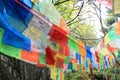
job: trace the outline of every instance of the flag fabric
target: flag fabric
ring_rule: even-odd
[[[119,36],[120,34],[120,21],[119,21],[115,24],[114,28],[116,33],[116,36]]]
[[[54,58],[56,53],[52,50],[50,49],[52,48],[48,47],[46,49],[46,64],[50,65],[54,65],[55,63],[55,59]]]
[[[69,37],[68,43],[68,47],[73,50],[77,52],[79,52],[79,47],[77,43],[76,44],[76,39],[70,35],[69,34],[70,39]]]
[[[79,51],[81,56],[84,58],[86,57],[86,49],[83,47],[79,46]]]
[[[60,26],[60,16],[61,18],[60,14],[59,14],[50,0],[43,0],[39,1],[34,1],[36,2],[32,1],[34,3],[33,10],[34,10],[39,13],[43,14],[46,18],[47,19],[51,21],[53,23],[59,26]]]
[[[12,46],[23,49],[28,50],[30,50],[31,46],[31,44],[30,39],[25,36],[19,32],[8,23],[4,17],[4,15],[3,17],[1,13],[0,16],[0,28],[1,26],[4,30],[4,35],[2,40],[4,44],[5,43]]]
[[[51,36],[51,40],[52,40],[62,45],[67,45],[68,41],[68,39],[66,35],[68,34],[63,30],[60,28],[56,26],[58,25],[53,24],[52,28],[48,34]]]
[[[40,52],[39,57],[39,63],[42,64],[46,64],[46,55],[45,54],[41,54]]]
[[[30,51],[22,50],[21,56],[22,60],[32,63],[37,64],[39,61],[39,53],[38,52]]]
[[[15,0],[1,0],[0,3],[1,4],[0,7],[0,11],[3,17],[4,15],[5,19],[5,22],[6,20],[9,24],[20,32],[23,32],[28,26],[28,24],[31,19],[33,15],[28,11],[24,8],[20,6],[20,5],[15,2]]]
[[[76,53],[76,58],[78,62],[76,63],[81,64],[81,55],[78,53]]]
[[[111,41],[115,40],[116,37],[116,33],[113,27],[108,33],[109,36]]]
[[[51,78],[54,80],[58,79],[57,78],[57,69],[54,65],[53,67],[50,67]]]
[[[21,49],[13,47],[14,46],[10,46],[8,45],[3,43],[2,40],[4,32],[4,31],[1,27],[0,29],[0,52],[8,56],[15,57],[13,58],[21,59]]]

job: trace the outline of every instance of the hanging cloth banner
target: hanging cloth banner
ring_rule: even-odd
[[[116,38],[116,33],[114,28],[112,28],[108,33],[109,36],[111,41],[115,40]]]
[[[55,57],[56,53],[49,47],[47,47],[46,50],[46,64],[50,65],[54,65],[55,63]]]
[[[97,50],[96,52],[95,50],[96,62],[99,63],[99,58]]]
[[[39,54],[37,52],[31,51],[22,50],[22,55],[21,53],[22,60],[32,63],[37,64],[38,62]]]
[[[58,44],[65,46],[63,45],[67,45],[68,41],[68,39],[66,35],[68,34],[63,30],[60,28],[56,26],[58,25],[53,24],[51,29],[49,33],[50,37],[51,35],[51,40],[56,41],[54,42],[60,43]]]
[[[7,19],[5,19],[7,22],[8,23],[13,27],[19,31],[19,32],[23,32],[28,26],[28,24],[31,19],[33,15],[28,11],[24,8],[15,2],[15,0],[0,0],[0,12],[2,13],[2,17],[3,16]]]
[[[31,50],[31,44],[30,39],[26,37],[21,33],[19,32],[15,29],[9,24],[1,13],[0,14],[0,25],[4,30],[4,35],[2,41],[2,42],[15,47],[27,50]]]
[[[111,40],[110,39],[109,34],[106,34],[106,35],[104,38],[105,43],[104,41],[105,45],[109,44]]]
[[[60,23],[60,28],[64,30],[66,32],[68,33],[66,34],[70,34],[70,32],[69,28],[62,17],[61,16]]]
[[[61,18],[60,14],[59,14],[50,0],[42,0],[40,1],[36,2],[38,3],[34,3],[34,8],[33,9],[38,12],[44,14],[42,15],[46,16],[47,20],[48,19],[53,23],[59,26],[60,24],[60,16]]]
[[[71,35],[68,35],[69,38],[68,43],[68,47],[76,52],[79,52],[79,47],[77,43],[76,38]]]
[[[46,54],[43,54],[39,53],[39,64],[47,65],[46,64]]]
[[[57,78],[57,69],[54,65],[53,67],[50,67],[51,78],[54,80],[58,79]]]
[[[23,4],[29,7],[29,8],[33,8],[34,4],[33,3],[31,0],[19,0],[23,3],[25,3]]]
[[[19,59],[21,59],[21,50],[12,46],[10,46],[6,44],[2,43],[3,33],[4,35],[4,31],[1,27],[0,30],[0,52],[8,56],[13,57]]]
[[[76,53],[76,58],[78,62],[76,63],[81,64],[81,55],[78,53]]]
[[[86,57],[90,59],[90,62],[92,62],[92,54],[90,48],[87,46],[85,46],[86,50]]]

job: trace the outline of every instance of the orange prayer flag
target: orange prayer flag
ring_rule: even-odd
[[[120,21],[118,21],[115,25],[115,27],[114,28],[117,36],[120,35]]]
[[[80,55],[84,58],[86,57],[86,49],[83,47],[79,46],[79,51]]]
[[[39,53],[38,52],[30,51],[22,50],[22,55],[21,53],[22,60],[29,61],[29,62],[38,63],[38,57]]]
[[[84,47],[84,43],[82,41],[78,40],[77,41],[79,46],[80,46]]]
[[[78,62],[77,59],[73,58],[71,58],[70,61],[72,63],[77,63]]]
[[[62,17],[61,16],[60,23],[60,28],[61,28],[66,32],[67,32],[68,35],[70,33],[70,31],[67,25]]]
[[[64,75],[62,71],[60,71],[60,80],[64,80]]]

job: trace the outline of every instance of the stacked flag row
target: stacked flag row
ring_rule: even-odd
[[[0,52],[8,56],[10,56],[36,65],[39,67],[49,67],[53,66],[53,67],[61,69],[62,70],[57,70],[63,77],[63,71],[68,70],[75,70],[84,69],[95,68],[100,69],[109,68],[109,67],[114,65],[114,58],[112,54],[111,55],[111,51],[114,51],[117,56],[118,52],[118,51],[110,45],[105,48],[105,51],[108,51],[109,54],[105,55],[106,53],[107,52],[102,52],[100,51],[101,47],[99,49],[98,47],[94,49],[87,46],[82,42],[74,37],[70,32],[65,22],[58,12],[57,12],[55,8],[50,1],[50,0],[4,0],[0,1],[0,48]],[[113,37],[114,32],[110,32],[110,34],[109,35]],[[105,39],[105,43],[108,43],[107,39],[106,41]],[[119,30],[117,33],[119,34]],[[103,38],[106,39],[106,38],[107,37]],[[104,40],[101,41],[104,42]]]

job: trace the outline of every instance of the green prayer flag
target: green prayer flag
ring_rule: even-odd
[[[98,57],[99,56],[100,65],[101,64],[103,64],[103,58],[101,53],[99,53]]]
[[[58,74],[57,80],[60,80],[60,69],[58,67],[57,72],[57,76]]]
[[[72,63],[73,69],[73,70],[77,70],[76,67],[76,63]]]
[[[4,32],[4,31],[1,27],[0,30],[0,52],[1,52],[6,55],[9,56],[19,59],[21,59],[21,49],[7,45],[7,44],[2,43],[2,39]]]
[[[44,54],[39,54],[39,60],[40,64],[46,64],[46,55]]]
[[[113,39],[114,41],[116,37],[116,33],[113,27],[112,29],[108,34],[110,38],[111,42]]]
[[[79,48],[77,43],[74,41],[70,39],[68,41],[68,47],[75,51],[75,52],[79,52]]]
[[[64,61],[65,64],[68,64],[70,60],[70,57],[68,56],[67,55]]]

